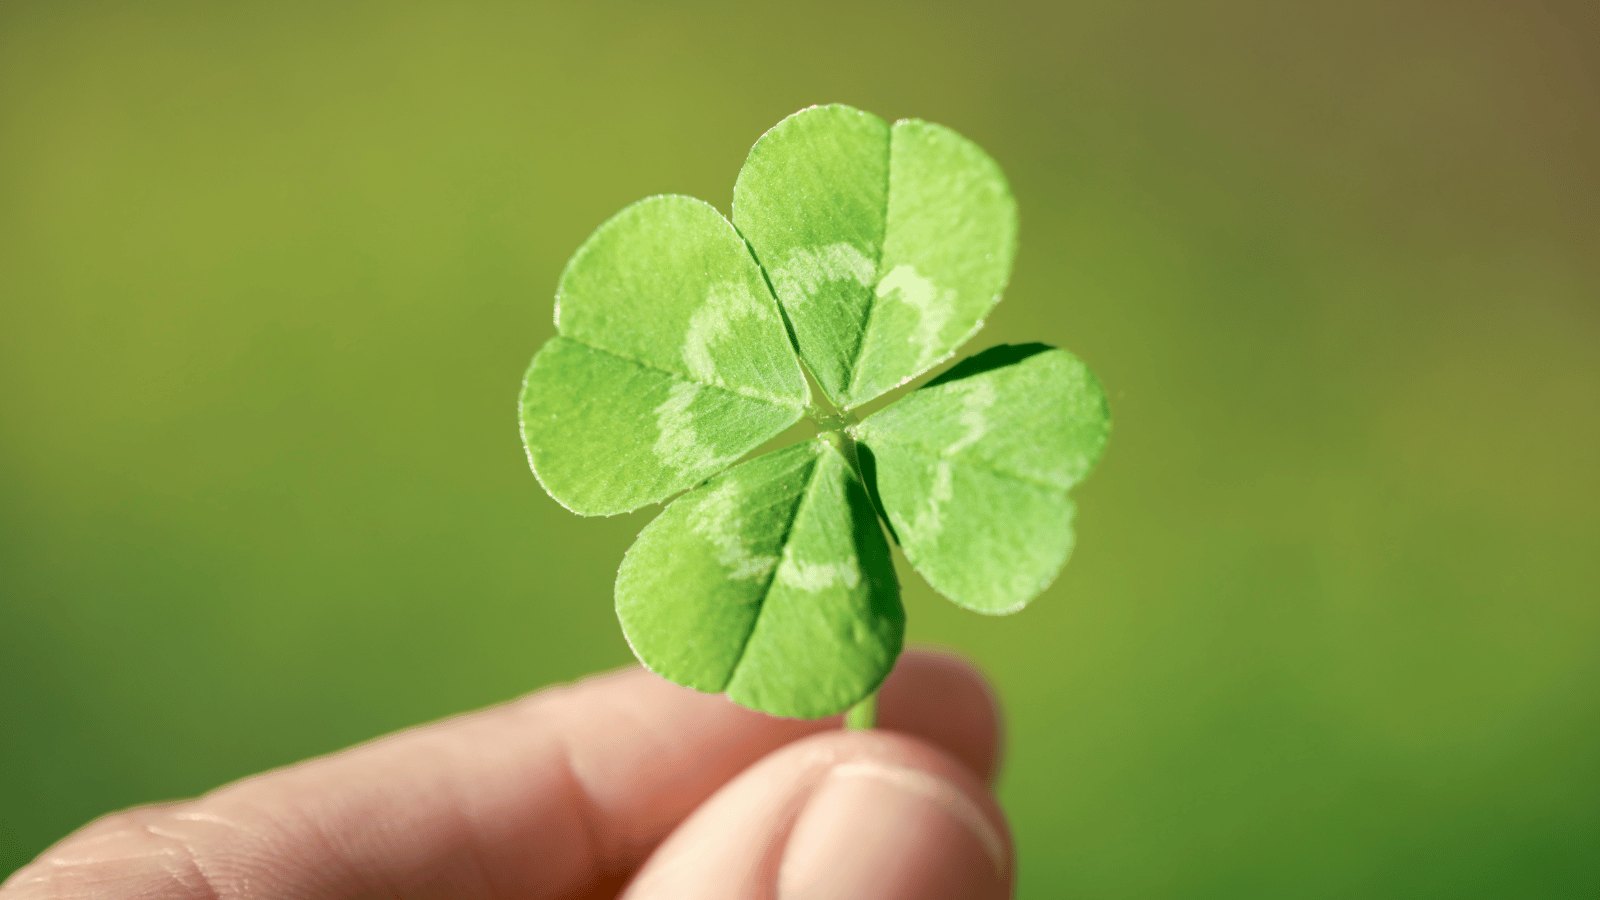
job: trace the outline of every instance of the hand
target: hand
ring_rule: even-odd
[[[0,886],[0,900],[67,900],[75,898],[187,900],[464,897],[528,900],[613,897],[712,900],[787,898],[1003,898],[1011,895],[1011,849],[1003,815],[984,787],[997,766],[998,714],[981,675],[951,656],[907,652],[880,694],[878,731],[845,732],[836,719],[813,722],[776,719],[676,686],[637,668],[605,675],[234,783],[193,801],[139,808],[103,818],[66,839]]]

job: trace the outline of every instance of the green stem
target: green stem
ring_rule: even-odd
[[[847,730],[864,730],[873,728],[876,723],[876,716],[878,695],[875,691],[847,711],[845,715],[844,725]]]

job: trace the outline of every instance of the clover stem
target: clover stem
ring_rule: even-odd
[[[865,730],[875,728],[878,692],[874,691],[861,701],[849,709],[845,714],[844,727],[848,730]]]

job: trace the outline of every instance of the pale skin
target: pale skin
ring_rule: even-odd
[[[990,689],[972,666],[945,654],[909,650],[880,694],[878,730],[844,732],[837,719],[809,722],[771,718],[671,684],[637,668],[611,673],[230,784],[196,800],[142,807],[102,818],[66,838],[0,886],[0,900],[279,900],[452,897],[491,900],[644,900],[789,900],[793,898],[908,900],[1009,898],[1013,865],[1010,832],[988,789],[999,760],[999,715]]]

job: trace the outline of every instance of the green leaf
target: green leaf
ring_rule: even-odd
[[[864,487],[840,452],[822,437],[750,460],[672,502],[640,535],[621,565],[615,591],[618,616],[634,652],[649,669],[673,681],[705,692],[724,692],[735,702],[781,716],[815,718],[843,711],[875,690],[890,671],[902,645],[904,617],[887,545]]]
[[[967,360],[851,429],[879,500],[909,561],[935,589],[960,605],[982,613],[1003,614],[1018,610],[1052,582],[1072,550],[1074,507],[1067,492],[1087,475],[1102,451],[1109,432],[1109,412],[1099,383],[1082,363],[1067,352],[1036,345],[994,347]]]
[[[903,645],[904,614],[878,510],[930,584],[960,604],[989,614],[1017,610],[1050,583],[1071,550],[1073,507],[1067,491],[1093,467],[1110,425],[1099,385],[1075,357],[1040,345],[995,348],[965,361],[854,428],[828,435],[722,470],[812,410],[801,358],[835,404],[849,411],[926,371],[970,338],[1001,294],[1015,250],[1015,207],[1005,180],[989,156],[950,130],[913,119],[893,124],[847,106],[806,109],[773,128],[753,148],[735,187],[735,227],[698,199],[665,195],[639,202],[601,226],[577,252],[562,275],[556,306],[557,331],[528,369],[522,399],[523,437],[535,472],[551,496],[583,515],[624,512],[690,488],[644,529],[623,560],[615,587],[617,615],[639,660],[670,680],[777,715],[814,718],[856,708],[882,684]]]
[[[854,408],[939,364],[975,333],[1005,287],[1015,249],[1015,204],[1000,168],[979,147],[947,128],[918,120],[901,120],[891,127],[880,118],[844,105],[805,109],[779,123],[754,145],[735,185],[733,220],[757,253],[792,324],[801,355],[830,399],[843,408]]]
[[[613,514],[658,501],[717,473],[797,420],[800,411],[672,375],[558,335],[537,354],[526,376],[522,409],[522,431],[532,467],[547,491],[567,508],[584,515]]]
[[[659,196],[635,203],[601,226],[576,252],[561,277],[556,304],[557,336],[538,353],[526,375],[522,399],[522,433],[533,469],[550,495],[580,515],[615,514],[659,501],[714,474],[799,419],[810,397],[776,303],[747,247],[728,221],[706,203],[683,196]]]

